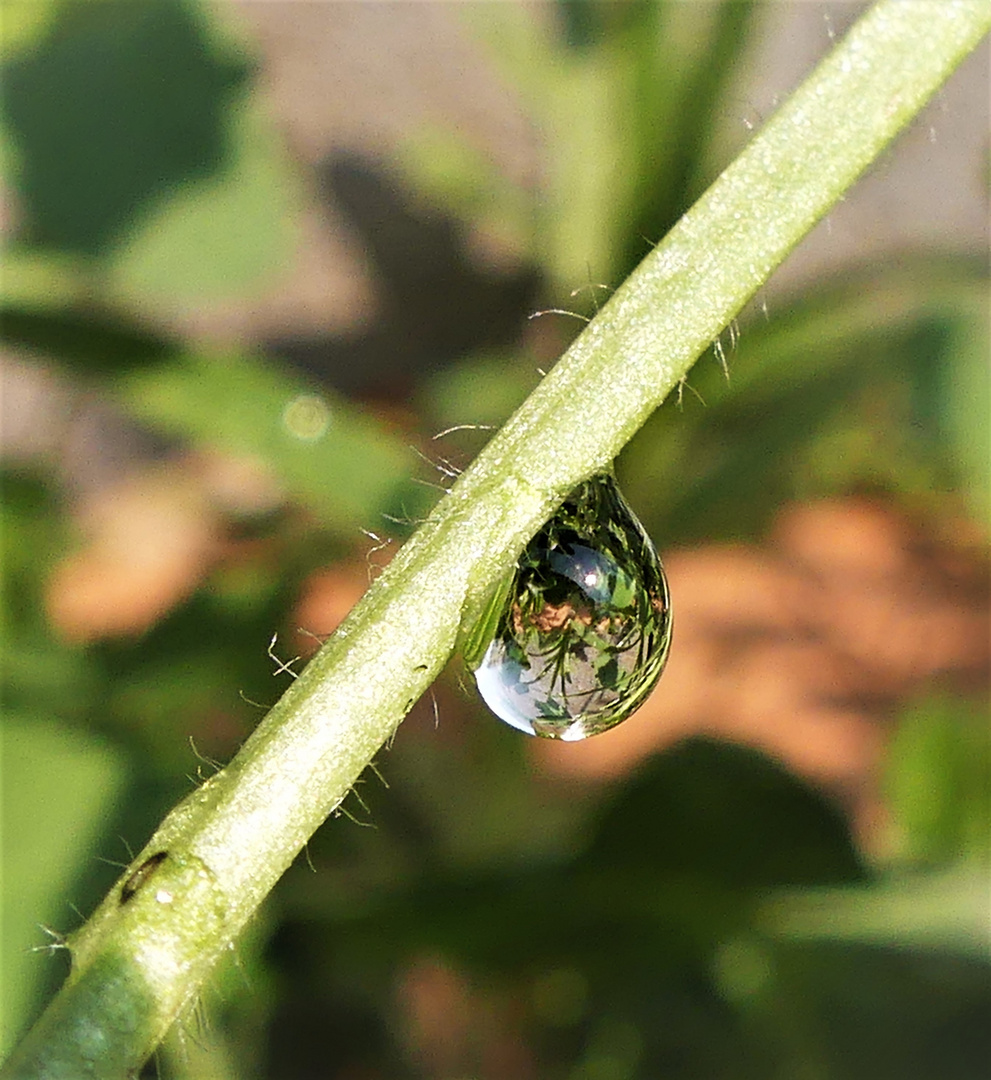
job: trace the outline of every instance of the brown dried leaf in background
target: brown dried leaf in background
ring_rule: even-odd
[[[308,657],[318,650],[320,640],[333,633],[361,597],[369,585],[368,566],[356,560],[337,563],[310,575],[304,584],[302,594],[293,613],[293,625],[296,631],[295,647]]]
[[[46,590],[46,610],[53,627],[65,639],[77,642],[142,633],[195,590],[218,553],[223,523],[199,484],[179,465],[147,469],[93,495],[81,510],[80,525],[88,540],[82,548],[65,557],[53,570]]]

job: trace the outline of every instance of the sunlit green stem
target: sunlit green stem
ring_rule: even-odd
[[[71,942],[74,971],[52,1005],[5,1066],[2,1077],[123,1078],[134,1074],[180,1012],[194,1000],[204,979],[315,829],[334,808],[449,658],[462,627],[470,626],[526,542],[570,489],[592,473],[603,469],[794,246],[911,118],[991,26],[991,0],[885,0],[872,9],[621,288],[527,401],[462,477],[233,760],[170,814],[127,874],[157,852],[167,852],[122,904],[122,880]]]

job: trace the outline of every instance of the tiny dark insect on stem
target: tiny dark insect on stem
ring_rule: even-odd
[[[159,851],[147,858],[127,879],[121,887],[120,904],[122,905],[129,902],[155,872],[168,856],[167,851]]]

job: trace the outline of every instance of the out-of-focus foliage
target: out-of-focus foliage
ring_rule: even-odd
[[[543,137],[544,167],[537,191],[508,182],[459,132],[417,128],[396,148],[394,164],[408,191],[353,156],[329,162],[325,175],[363,237],[386,301],[377,324],[344,341],[271,342],[267,351],[212,350],[176,331],[169,313],[198,296],[260,294],[290,253],[300,212],[301,170],[261,115],[252,86],[262,63],[238,34],[236,12],[175,0],[93,3],[12,4],[2,69],[4,163],[17,210],[4,270],[0,334],[8,356],[56,371],[77,402],[99,397],[145,435],[137,475],[196,523],[204,538],[158,604],[127,616],[133,597],[161,581],[140,562],[156,538],[77,514],[63,447],[6,464],[3,488],[3,1049],[8,1048],[63,971],[30,947],[59,943],[33,926],[69,931],[118,873],[97,859],[126,861],[168,807],[237,746],[285,685],[265,650],[287,661],[307,644],[295,627],[350,602],[364,581],[363,554],[428,511],[431,494],[410,444],[463,461],[487,438],[481,429],[428,440],[447,426],[500,424],[554,359],[526,320],[535,307],[594,308],[599,280],[618,282],[714,176],[713,132],[736,61],[761,26],[751,4],[594,3],[465,5],[460,14],[530,111]],[[698,736],[595,783],[565,778],[519,736],[484,714],[454,669],[414,712],[379,765],[389,789],[371,774],[288,874],[215,989],[162,1053],[162,1074],[177,1077],[559,1077],[574,1080],[800,1077],[965,1080],[988,1060],[986,895],[989,771],[985,670],[948,660],[932,680],[863,681],[853,702],[894,732],[885,755],[882,838],[866,853],[853,841],[840,783],[824,794],[756,750]],[[747,319],[718,356],[703,358],[681,398],[658,411],[617,463],[624,489],[660,548],[759,541],[788,501],[864,494],[978,537],[934,552],[965,606],[979,604],[987,525],[987,265],[922,251],[888,266],[865,266]],[[502,277],[469,264],[463,228],[499,233],[521,268]],[[88,603],[117,581],[117,630],[93,629]],[[79,556],[110,534],[109,574]],[[552,348],[566,345],[567,319],[548,315]]]

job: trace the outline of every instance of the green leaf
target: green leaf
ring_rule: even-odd
[[[113,388],[118,399],[135,416],[159,429],[199,443],[254,456],[273,470],[292,495],[314,511],[326,525],[352,533],[358,522],[380,529],[382,511],[402,512],[405,497],[407,514],[422,505],[405,484],[411,465],[412,451],[381,424],[328,391],[315,392],[266,360],[246,355],[209,356],[187,353],[173,364],[129,373]]]
[[[918,701],[904,711],[892,738],[886,764],[885,786],[892,815],[896,858],[910,863],[944,864],[969,856],[988,857],[991,832],[991,742],[988,738],[986,705],[943,695]]]
[[[988,876],[986,867],[963,867],[949,871],[901,877],[892,876],[865,888],[809,890],[769,900],[760,917],[767,932],[780,940],[801,941],[822,940],[944,950],[991,961],[991,938],[988,933]]]
[[[215,174],[229,153],[222,118],[235,90],[244,83],[248,69],[243,57],[221,55],[207,36],[195,8],[178,0],[106,0],[100,3],[64,3],[38,42],[9,60],[3,70],[5,121],[19,154],[15,180],[26,220],[23,237],[36,244],[90,256],[103,254],[136,224],[150,200],[161,199],[182,182]]]
[[[11,304],[0,310],[0,337],[8,345],[49,356],[85,375],[110,375],[135,367],[159,364],[179,356],[180,347],[131,318],[66,309],[45,310],[34,307]]]
[[[225,137],[228,147],[224,168],[209,178],[186,184],[150,206],[135,229],[112,251],[107,286],[112,295],[143,308],[160,306],[169,312],[178,304],[244,294],[246,290],[263,286],[287,263],[295,237],[293,229],[300,200],[298,179],[278,136],[264,122],[258,111],[249,105],[232,111],[225,121]]]
[[[488,647],[496,633],[500,619],[514,581],[514,574],[507,574],[499,583],[485,607],[482,615],[465,638],[461,648],[462,655],[467,666],[471,669],[476,668],[483,658]]]
[[[8,1049],[29,1017],[50,963],[41,952],[30,951],[54,943],[39,927],[41,923],[65,932],[75,920],[67,904],[69,884],[86,868],[93,842],[103,828],[115,799],[121,796],[128,772],[123,757],[103,740],[37,717],[9,714],[4,717],[0,745],[2,756],[2,880],[4,911],[2,942],[3,1010],[0,1028],[0,1056]]]

